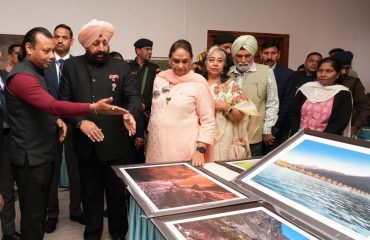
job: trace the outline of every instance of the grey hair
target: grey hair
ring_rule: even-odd
[[[211,54],[216,51],[221,52],[223,56],[223,58],[226,64],[227,60],[227,58],[226,54],[224,50],[217,46],[215,46],[211,47],[208,51],[208,52],[206,56],[205,62],[207,62],[208,61]]]

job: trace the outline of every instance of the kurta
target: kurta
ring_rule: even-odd
[[[215,161],[237,159],[243,159],[251,157],[250,146],[250,139],[252,139],[258,128],[261,121],[261,117],[257,110],[256,106],[252,103],[233,80],[229,80],[226,82],[212,87],[215,100],[218,100],[226,102],[234,108],[242,112],[244,116],[239,122],[233,122],[226,117],[224,115],[222,111],[216,111],[216,118],[217,130],[215,138],[215,143],[213,149],[213,158]]]
[[[148,143],[146,155],[146,163],[170,162],[181,161],[189,161],[196,150],[196,142],[199,141],[210,145],[213,144],[215,129],[215,121],[213,105],[213,101],[206,83],[191,81],[183,82],[173,86],[170,90],[169,81],[158,75],[154,81],[151,114],[148,129]]]

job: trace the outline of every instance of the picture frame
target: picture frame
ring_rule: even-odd
[[[236,190],[240,187],[232,183],[229,183],[225,180],[217,178],[217,176],[211,176],[200,170],[202,168],[196,168],[185,162],[176,163],[143,165],[114,166],[113,168],[117,175],[124,181],[132,195],[149,218],[157,216],[162,216],[223,206],[259,200],[255,195],[249,196]]]
[[[260,157],[251,157],[253,158],[238,160],[220,161],[216,161],[216,163],[225,167],[231,170],[236,172],[241,173],[249,169],[254,165],[258,163],[261,159]]]
[[[311,227],[303,222],[294,221],[299,224],[292,224],[293,217],[281,211],[277,211],[273,206],[267,203],[255,202],[246,203],[199,211],[159,217],[151,218],[152,222],[165,239],[185,239],[189,238],[194,240],[207,239],[277,239],[275,234],[285,231],[285,239],[293,239],[297,240],[310,239],[320,239],[327,238],[326,234]],[[250,213],[254,214],[250,216],[241,215]],[[265,213],[263,215],[255,213],[259,212]],[[237,237],[234,236],[237,232]]]
[[[332,239],[370,239],[370,193],[370,167],[370,143],[341,136],[307,130],[303,130],[295,135],[282,145],[269,154],[249,170],[239,175],[234,182],[266,201],[280,208],[284,209],[296,217],[328,233]]]

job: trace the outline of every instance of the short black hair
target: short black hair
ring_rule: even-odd
[[[331,55],[337,53],[344,52],[345,50],[341,48],[334,48],[329,51],[329,55]]]
[[[275,47],[279,50],[277,51],[280,51],[280,41],[273,39],[268,39],[264,41],[261,46],[261,50],[263,51],[263,50],[271,47]]]
[[[71,28],[72,27],[67,26],[69,25],[64,24],[60,24],[58,25],[54,28],[54,32],[59,28],[63,28],[68,30],[70,33],[71,40],[73,37],[73,32]]]
[[[338,60],[331,57],[325,57],[327,58],[323,58],[318,64],[318,68],[320,68],[320,66],[324,63],[330,63],[331,65],[337,73],[340,73],[342,65],[341,64]]]
[[[36,35],[39,33],[49,38],[51,38],[53,37],[51,33],[45,28],[41,27],[35,27],[28,31],[24,37],[22,44],[22,53],[23,51],[22,57],[20,60],[26,57],[27,53],[26,52],[25,46],[28,42],[29,43],[33,46],[35,46],[36,40]]]
[[[15,44],[11,44],[8,48],[8,54],[10,55],[14,52],[14,48],[18,47],[22,47],[23,46],[19,43],[13,43]]]
[[[109,53],[109,56],[113,58],[119,58],[123,60],[123,57],[119,52],[113,51]]]
[[[321,59],[322,57],[322,55],[318,52],[312,52],[308,54],[306,58],[306,61],[310,56],[315,55],[320,56]]]

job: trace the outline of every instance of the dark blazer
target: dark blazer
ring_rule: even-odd
[[[58,91],[59,87],[58,80],[58,76],[57,72],[56,67],[58,67],[54,61],[48,68],[44,70],[44,77],[46,82],[48,86],[48,89],[50,93],[54,98],[58,98]]]
[[[128,78],[128,65],[123,61],[111,58],[104,65],[91,65],[87,60],[86,55],[82,55],[65,60],[62,77],[59,87],[60,99],[75,102],[87,102],[89,103],[96,102],[103,98],[113,97],[112,104],[120,106],[129,110],[134,115],[136,122],[140,116],[140,107],[141,101],[136,86],[135,82]],[[122,120],[122,116],[112,116],[91,114],[87,116],[68,119],[72,126],[76,153],[79,158],[88,159],[94,150],[99,159],[105,161],[116,160],[127,156],[127,161],[131,161],[132,147],[129,142],[128,131],[124,126]],[[101,129],[104,135],[104,141],[93,143],[90,139],[77,128],[77,124],[84,119],[92,121]],[[112,76],[118,76],[114,82]],[[117,86],[113,89],[113,84]]]
[[[0,126],[1,124],[0,129],[0,143],[2,143],[3,129],[3,125],[2,127],[3,121],[3,111],[0,105]],[[8,73],[6,71],[2,70],[0,70],[0,76],[4,84],[5,82],[5,81],[7,77]],[[0,146],[1,148],[1,144]]]
[[[294,84],[291,78],[294,72],[294,71],[279,64],[277,64],[274,70],[274,73],[277,84],[278,92],[279,104],[279,108],[278,119],[275,125],[275,127],[279,129],[280,133],[284,131],[289,131],[289,121],[288,117],[290,105],[295,93]]]

